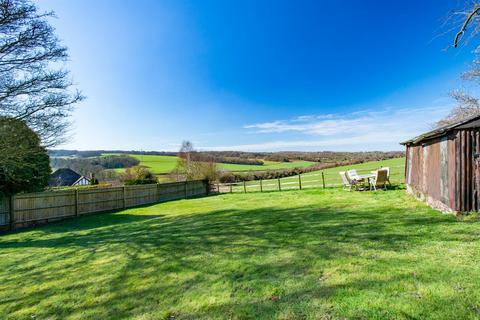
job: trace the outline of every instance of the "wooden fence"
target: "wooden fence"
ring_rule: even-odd
[[[207,195],[209,191],[208,181],[189,181],[161,184],[139,185],[119,187],[103,188],[77,189],[16,195],[12,197],[0,197],[0,230],[10,230],[47,223],[51,221],[88,214],[123,209],[140,205]]]

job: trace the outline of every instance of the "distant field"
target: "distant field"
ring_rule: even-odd
[[[390,181],[393,183],[404,183],[404,174],[405,158],[397,158],[381,161],[367,162],[360,164],[336,167],[323,170],[306,173],[301,175],[302,187],[304,188],[323,187],[322,175],[322,171],[325,178],[325,183],[327,187],[338,186],[342,184],[341,178],[338,172],[356,168],[359,174],[365,174],[382,167],[390,167]],[[298,175],[280,179],[281,189],[299,189],[299,180]],[[278,190],[278,179],[262,180],[262,191]],[[260,191],[260,186],[259,181],[248,181],[246,184],[247,192]],[[232,186],[232,192],[244,192],[244,188],[243,183],[238,183]]]
[[[230,164],[220,163],[218,164],[221,169],[231,171],[261,171],[268,170],[283,169],[299,167],[304,167],[312,165],[317,162],[304,161],[282,162],[264,161],[265,165],[256,165],[234,164]]]
[[[315,162],[306,161],[284,162],[265,161],[264,165],[231,164],[219,163],[218,165],[220,169],[228,171],[260,171],[278,169],[284,169],[298,167],[305,167],[314,164]],[[145,155],[128,154],[131,156],[139,160],[141,165],[149,167],[154,174],[165,174],[171,172],[175,168],[177,160],[176,156]],[[115,169],[119,172],[123,172],[125,169]]]
[[[141,155],[129,154],[127,155],[139,160],[141,165],[149,167],[152,172],[156,174],[165,174],[171,172],[175,168],[177,160],[177,156],[169,156],[147,155]],[[121,168],[119,169],[114,169],[118,172],[124,172],[126,169]],[[108,154],[103,154],[106,155]]]

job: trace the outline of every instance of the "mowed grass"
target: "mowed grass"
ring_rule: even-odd
[[[302,174],[301,177],[302,188],[314,188],[323,187],[322,174],[323,171],[326,187],[342,186],[342,181],[339,172],[351,169],[356,169],[359,174],[365,174],[382,167],[390,167],[390,181],[393,183],[403,183],[405,173],[405,158],[396,158],[387,160],[368,162],[352,165],[336,167]],[[262,189],[260,186],[260,182],[256,180],[245,182],[246,186],[247,192],[264,191],[269,191],[278,190],[278,179],[262,180]],[[299,189],[300,185],[299,177],[297,175],[280,179],[280,189]],[[234,192],[244,192],[245,189],[242,181],[233,185],[231,191]],[[221,191],[230,191],[229,187],[224,187]]]
[[[265,165],[255,165],[233,164],[218,163],[219,169],[229,171],[261,171],[275,169],[283,169],[308,166],[313,164],[316,162],[304,161],[284,162],[264,161]],[[178,157],[174,156],[146,155],[142,155],[128,154],[131,156],[139,160],[141,165],[148,167],[155,174],[165,174],[171,172],[176,166]],[[126,170],[122,168],[120,169],[116,169],[117,172],[123,172]]]
[[[111,213],[83,217],[31,230],[0,236],[0,319],[437,319],[478,319],[480,315],[480,224],[475,218],[459,221],[453,216],[441,214],[407,196],[404,190],[369,192],[349,192],[338,189],[309,189],[311,190],[241,194],[231,194],[171,202]]]

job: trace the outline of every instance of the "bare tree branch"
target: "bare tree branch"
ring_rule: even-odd
[[[480,10],[480,5],[476,5],[468,15],[463,24],[461,28],[456,34],[454,38],[454,47],[455,49],[458,45],[459,40],[463,37],[464,34],[467,28],[467,27],[475,15],[477,15]]]
[[[67,61],[68,55],[66,47],[62,46],[56,36],[53,28],[46,20],[53,16],[53,12],[39,13],[35,5],[27,0],[0,0],[0,115],[22,120],[40,136],[43,145],[49,147],[60,144],[64,141],[69,124],[68,118],[73,110],[73,106],[84,98],[80,91],[72,89],[73,84],[68,71],[54,66]]]

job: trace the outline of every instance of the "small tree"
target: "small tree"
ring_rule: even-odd
[[[154,184],[158,182],[156,178],[150,170],[143,166],[134,166],[136,167],[128,168],[127,167],[126,172],[123,178],[125,185],[150,184]]]
[[[210,181],[216,180],[218,176],[218,170],[217,165],[213,156],[203,155],[199,154],[194,148],[192,143],[189,141],[183,141],[178,155],[178,159],[176,167],[174,171],[179,181],[182,176],[186,181],[195,180],[202,180],[207,179]]]
[[[51,169],[49,163],[49,157],[46,150],[40,144],[40,140],[36,133],[29,128],[24,121],[15,119],[0,117],[0,193],[7,195],[11,195],[21,192],[32,192],[41,190],[47,185],[51,173]]]

